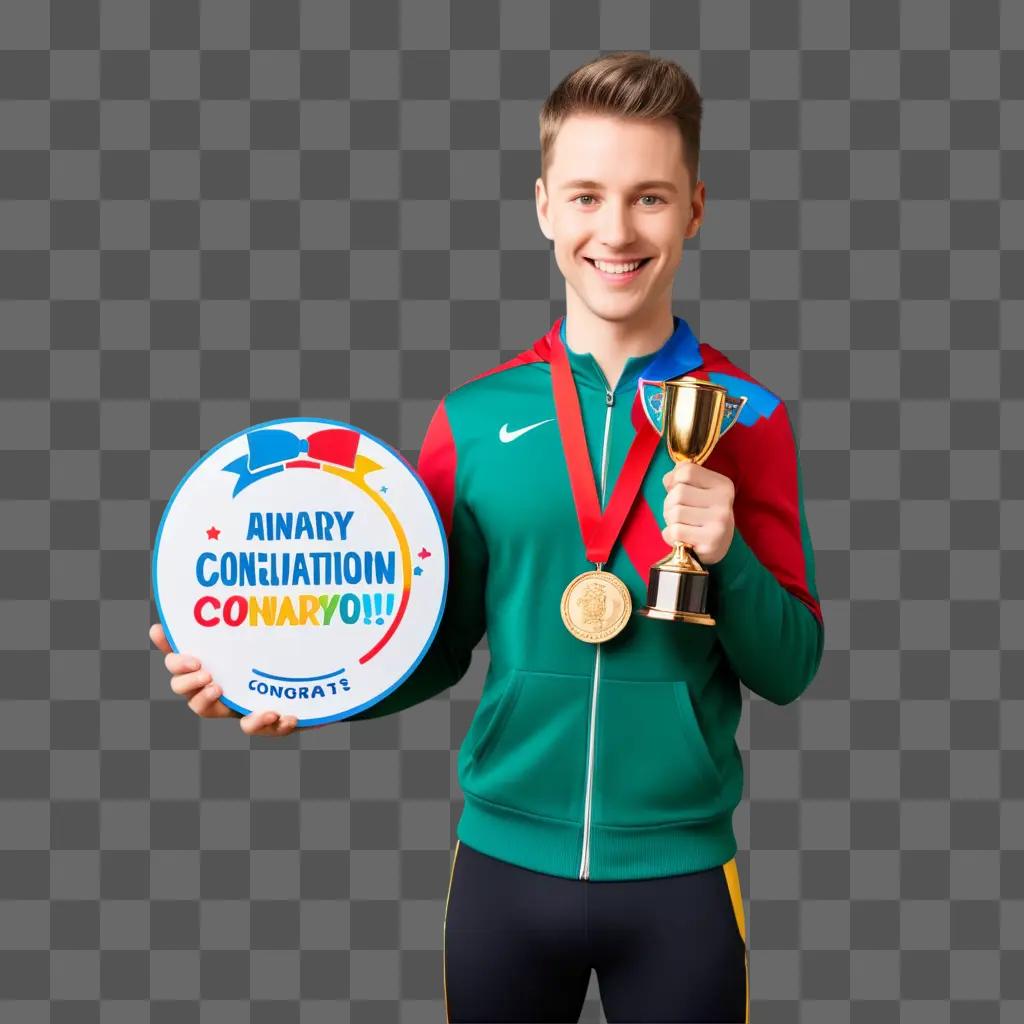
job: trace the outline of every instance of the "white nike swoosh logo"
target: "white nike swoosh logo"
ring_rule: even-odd
[[[499,431],[499,439],[504,443],[510,442],[536,427],[552,421],[552,419],[540,421],[518,429],[514,431],[508,430],[508,423],[503,424]]]

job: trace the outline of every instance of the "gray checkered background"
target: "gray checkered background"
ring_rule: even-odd
[[[828,646],[816,681],[797,703],[780,709],[748,692],[739,735],[748,784],[735,820],[748,932],[754,1022],[1016,1022],[1024,1016],[1024,762],[1023,753],[1024,507],[1024,8],[1011,0],[829,0],[665,2],[338,0],[4,0],[0,7],[0,339],[0,1020],[18,1023],[443,1021],[442,918],[461,799],[455,757],[477,703],[487,663],[486,639],[456,689],[397,716],[272,739],[248,739],[233,721],[199,721],[170,690],[162,657],[149,646],[151,546],[164,505],[179,478],[215,442],[260,420],[308,414],[354,422],[415,458],[431,412],[446,391],[530,345],[564,309],[564,283],[534,216],[538,107],[561,76],[604,50],[643,49],[680,60],[706,98],[701,173],[709,193],[704,227],[685,248],[674,311],[786,401],[797,433]],[[582,1020],[603,1021],[594,975]]]

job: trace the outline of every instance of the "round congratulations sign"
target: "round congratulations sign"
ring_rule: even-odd
[[[153,583],[158,613],[172,649],[197,655],[222,690],[221,701],[244,715],[265,709],[296,716],[300,727],[342,719],[379,701],[403,682],[425,655],[440,623],[448,585],[448,543],[434,499],[408,462],[389,445],[351,425],[323,419],[295,418],[259,424],[216,445],[188,471],[171,496],[158,529],[153,556]]]

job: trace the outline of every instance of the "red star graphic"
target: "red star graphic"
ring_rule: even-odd
[[[221,531],[215,527],[211,527],[206,531],[207,533],[208,539],[219,539],[219,535]]]
[[[431,553],[423,546],[417,556],[422,559],[430,557]]]

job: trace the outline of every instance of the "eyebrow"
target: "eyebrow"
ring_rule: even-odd
[[[677,193],[678,191],[677,187],[673,182],[665,180],[648,180],[640,182],[635,185],[636,189],[658,188]],[[566,182],[562,187],[563,190],[569,190],[579,188],[599,189],[603,187],[600,183],[592,180],[584,179],[576,179]]]

